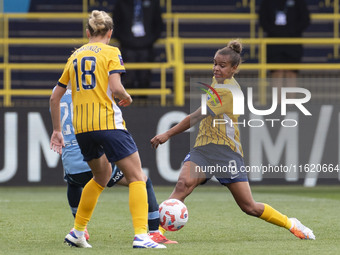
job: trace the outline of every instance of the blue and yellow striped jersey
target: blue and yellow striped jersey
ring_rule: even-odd
[[[92,131],[118,129],[126,129],[125,122],[122,117],[121,111],[114,101],[114,96],[109,87],[108,82],[109,75],[113,73],[125,73],[125,70],[119,49],[102,43],[90,43],[82,46],[73,53],[68,60],[58,84],[59,86],[66,87],[70,82],[72,87],[73,115],[73,125],[75,129],[75,134]]]
[[[243,156],[243,152],[242,147],[240,141],[240,134],[239,129],[237,124],[239,115],[233,115],[233,96],[230,90],[218,85],[214,78],[211,87],[213,87],[220,97],[222,102],[222,105],[218,100],[208,96],[207,104],[209,115],[201,121],[199,126],[199,130],[194,147],[206,145],[211,143],[221,145],[225,145],[229,146],[232,150],[238,153]],[[240,87],[236,80],[233,78],[224,80],[224,84]],[[214,123],[221,123],[215,126]],[[222,121],[215,121],[220,120]]]

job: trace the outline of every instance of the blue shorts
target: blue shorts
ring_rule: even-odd
[[[65,174],[64,178],[67,182],[68,183],[78,186],[83,187],[93,178],[93,175],[91,171],[87,171],[82,173],[76,174]],[[110,179],[107,185],[107,187],[111,187],[113,186],[121,180],[124,176],[122,172],[115,164],[110,164],[112,165],[112,169],[113,171]]]
[[[116,162],[132,154],[137,151],[137,147],[132,137],[128,131],[124,130],[117,129],[115,130],[111,130],[95,131],[77,134],[76,137],[83,156],[85,161],[90,161],[90,160],[99,158],[105,153],[108,160],[112,163]]]
[[[244,169],[244,164],[243,157],[239,154],[235,152],[228,146],[224,145],[209,144],[203,146],[195,147],[188,153],[183,162],[190,161],[194,163],[200,167],[199,171],[205,173],[207,180],[203,184],[214,176],[222,185],[230,183],[241,182],[248,182],[247,172]]]

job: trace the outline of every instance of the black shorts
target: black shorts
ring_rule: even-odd
[[[66,174],[64,177],[65,180],[70,184],[78,186],[83,187],[92,179],[93,175],[91,171],[86,171],[88,172],[85,172],[77,174]],[[115,185],[117,183],[124,177],[123,173],[115,164],[111,164],[112,166],[113,171],[110,179],[107,185],[107,187],[111,187]]]

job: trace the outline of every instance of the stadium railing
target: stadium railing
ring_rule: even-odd
[[[164,45],[166,53],[166,62],[156,63],[130,63],[126,64],[126,68],[137,69],[159,69],[161,74],[160,77],[160,89],[132,89],[128,91],[133,95],[159,95],[161,98],[161,105],[166,105],[166,96],[172,94],[172,90],[166,87],[166,74],[168,70],[173,70],[173,87],[174,105],[181,106],[185,104],[185,71],[190,70],[209,70],[212,64],[200,63],[185,63],[184,58],[184,47],[188,45],[224,45],[230,39],[226,38],[183,38],[179,37],[179,23],[183,20],[195,20],[204,21],[220,19],[225,20],[244,20],[250,22],[250,38],[241,39],[243,43],[252,47],[258,46],[260,51],[258,63],[241,65],[243,70],[258,70],[260,78],[265,78],[268,70],[278,69],[319,70],[340,69],[340,64],[298,64],[294,65],[270,64],[266,64],[266,44],[296,43],[320,45],[334,45],[334,55],[339,56],[338,45],[340,44],[338,23],[340,19],[338,0],[334,1],[334,14],[312,14],[312,20],[329,20],[334,22],[334,27],[333,38],[282,38],[278,39],[268,38],[256,38],[255,26],[257,18],[256,13],[228,14],[166,13],[163,15],[167,22],[167,37],[156,42]],[[60,19],[64,18],[71,19],[83,19],[84,23],[89,14],[86,13],[30,13],[26,14],[0,14],[0,17],[3,21],[3,39],[0,39],[0,45],[3,45],[3,63],[0,63],[0,67],[3,71],[4,81],[3,89],[0,89],[0,94],[3,98],[3,105],[6,107],[13,106],[12,100],[12,96],[48,96],[52,92],[49,90],[37,89],[13,89],[11,85],[11,74],[12,70],[44,70],[61,69],[65,66],[61,64],[29,63],[30,64],[9,63],[9,45],[21,44],[24,45],[32,44],[43,45],[53,44],[66,45],[81,45],[87,41],[86,37],[80,38],[9,38],[9,19],[31,19],[35,18],[56,19]],[[260,93],[261,103],[265,103],[265,95],[266,83],[261,83]]]
[[[267,44],[290,44],[319,45],[334,45],[333,54],[335,58],[339,58],[339,46],[340,42],[339,35],[339,22],[340,18],[339,9],[339,1],[337,0],[334,3],[334,13],[320,14],[311,14],[311,19],[317,21],[333,21],[333,38],[263,38],[261,29],[258,33],[260,38],[256,38],[256,24],[258,17],[255,13],[235,14],[225,13],[227,14],[216,13],[166,13],[165,18],[172,20],[173,28],[173,33],[167,30],[168,36],[170,36],[175,49],[174,59],[174,63],[176,63],[174,85],[175,90],[174,105],[184,105],[185,98],[184,97],[184,74],[186,70],[207,70],[211,69],[211,64],[195,63],[185,63],[183,55],[184,47],[190,45],[214,45],[225,46],[228,41],[233,38],[181,38],[179,35],[179,27],[180,21],[189,20],[198,20],[202,23],[202,20],[242,20],[249,21],[250,29],[250,38],[242,38],[242,43],[246,45],[250,45],[250,52],[251,56],[255,56],[255,46],[259,47],[258,63],[248,64],[242,64],[242,70],[258,70],[258,77],[265,81],[268,70],[282,69],[289,70],[339,70],[340,64],[336,63],[322,63],[322,65],[317,63],[289,64],[266,64],[266,48]],[[261,82],[259,90],[260,92],[260,104],[266,104],[266,92],[267,82]]]
[[[86,37],[80,38],[9,38],[9,19],[60,19],[81,19],[86,20],[89,14],[77,13],[28,13],[26,14],[0,14],[0,16],[3,20],[3,34],[4,38],[0,40],[0,45],[3,44],[3,63],[0,64],[0,69],[3,69],[4,82],[3,89],[0,89],[0,96],[3,96],[3,104],[5,107],[12,106],[12,96],[47,96],[51,94],[51,89],[12,89],[11,82],[11,74],[12,70],[61,70],[64,68],[64,64],[51,63],[27,63],[23,64],[19,63],[9,63],[9,45],[65,45],[80,46],[88,41]],[[166,105],[166,95],[171,94],[171,89],[166,88],[166,70],[171,68],[170,63],[125,63],[126,68],[137,69],[160,69],[160,89],[128,89],[128,92],[132,95],[160,95],[162,105]],[[164,39],[158,43],[166,43]]]

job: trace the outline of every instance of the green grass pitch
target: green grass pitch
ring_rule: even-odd
[[[340,254],[340,186],[308,188],[293,186],[252,186],[254,200],[267,203],[290,217],[296,217],[304,224],[314,230],[316,241],[298,239],[286,230],[267,223],[262,220],[246,215],[239,209],[228,190],[221,186],[203,186],[198,188],[185,200],[189,213],[189,221],[183,229],[177,232],[167,232],[167,238],[179,241],[178,245],[167,245],[167,250],[132,249],[133,230],[128,205],[128,189],[124,187],[116,187],[105,190],[99,200],[88,228],[93,249],[81,249],[69,247],[63,244],[63,239],[73,225],[73,219],[66,198],[66,187],[34,187],[29,188],[5,187],[0,187],[0,254],[97,254],[186,254],[262,254]],[[172,187],[154,187],[159,202],[165,200],[172,191]]]

